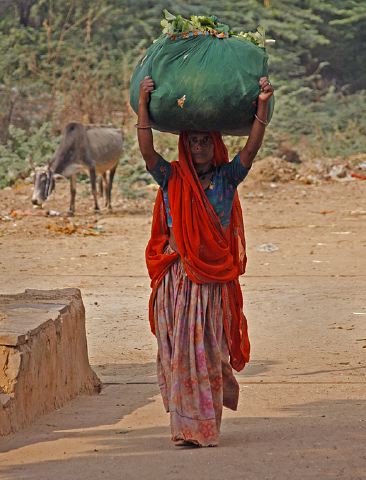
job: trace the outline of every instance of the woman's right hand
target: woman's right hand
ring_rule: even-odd
[[[140,101],[144,103],[148,103],[150,99],[150,94],[154,89],[154,82],[150,76],[146,76],[140,83],[139,97]]]

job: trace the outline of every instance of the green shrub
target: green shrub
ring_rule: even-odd
[[[44,165],[50,160],[57,147],[59,139],[51,134],[51,125],[45,122],[40,128],[32,127],[28,132],[20,128],[15,127],[11,125],[9,131],[9,137],[6,145],[0,145],[0,189],[13,184],[17,179],[27,177],[31,171],[30,159],[37,165]]]

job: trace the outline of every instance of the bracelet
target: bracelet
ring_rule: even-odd
[[[255,118],[262,124],[265,126],[269,125],[268,124],[268,122],[262,120],[255,114],[254,113]]]
[[[137,124],[133,125],[136,127],[134,128],[141,129],[150,129],[153,128],[149,125],[145,126],[141,126]]]

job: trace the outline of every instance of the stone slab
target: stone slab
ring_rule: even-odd
[[[30,423],[38,416],[61,406],[69,400],[81,393],[92,393],[100,390],[100,381],[89,365],[85,327],[85,310],[79,289],[62,289],[60,290],[27,290],[23,293],[12,295],[0,295],[0,434],[4,435],[19,429]]]

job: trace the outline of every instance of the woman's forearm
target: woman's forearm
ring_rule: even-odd
[[[154,151],[153,138],[152,131],[150,125],[150,120],[148,110],[148,105],[146,101],[140,100],[138,106],[138,113],[137,126],[136,124],[139,144],[142,155],[150,153]]]
[[[151,93],[154,89],[154,83],[151,77],[146,76],[140,83],[137,125],[137,133],[140,150],[149,170],[153,169],[158,161],[159,157],[154,148],[153,139],[148,109],[148,105]]]
[[[147,165],[148,169],[154,168],[159,157],[154,148],[153,137],[152,131],[150,125],[150,121],[148,109],[148,105],[146,101],[140,99],[138,106],[137,133],[138,140],[141,153]]]
[[[268,107],[268,101],[263,102],[259,100],[258,105],[256,116],[252,126],[252,128],[246,144],[240,153],[241,162],[246,168],[251,169],[252,163],[260,148],[263,140],[266,125],[267,121]]]

